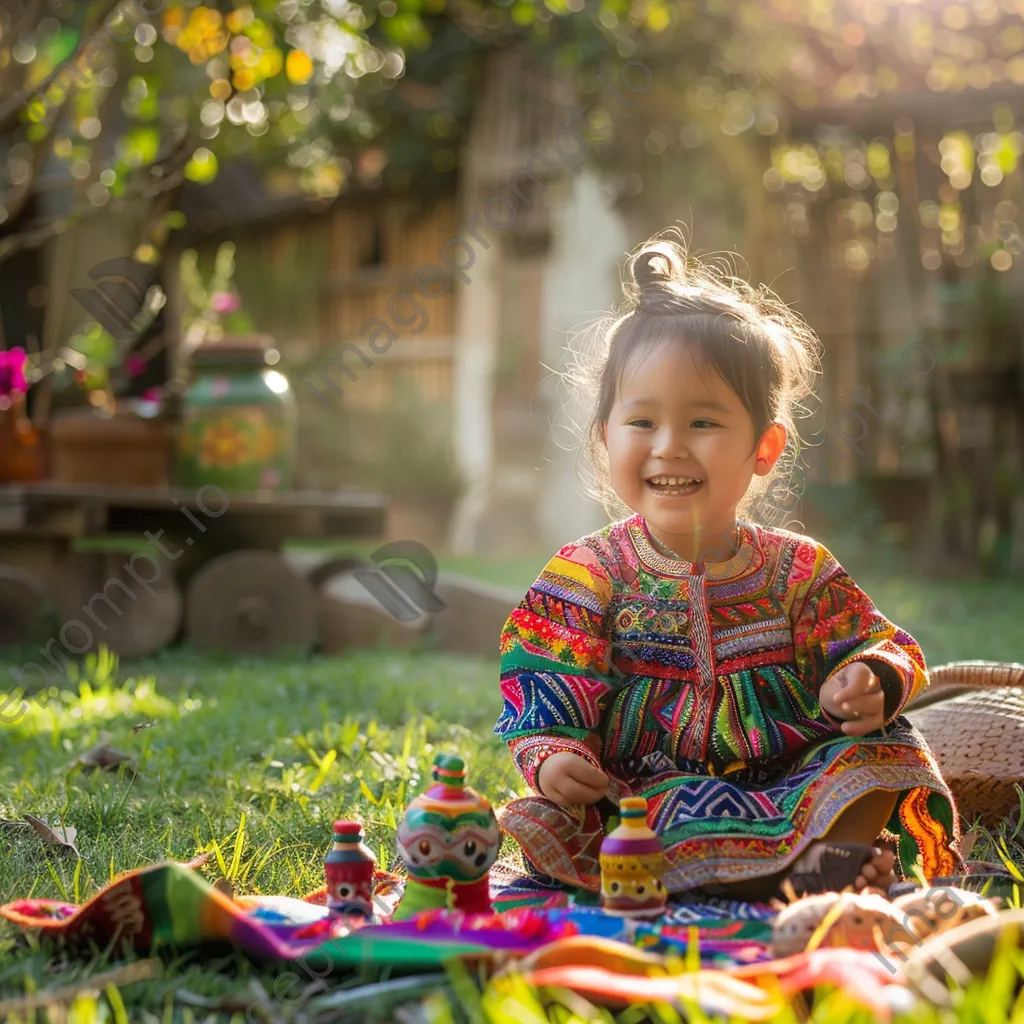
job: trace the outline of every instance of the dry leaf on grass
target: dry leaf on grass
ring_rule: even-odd
[[[222,877],[213,882],[213,887],[225,895],[230,899],[234,899],[234,887],[231,881],[226,878]]]
[[[51,826],[45,821],[30,814],[25,814],[26,820],[34,829],[46,844],[57,845],[65,852],[70,851],[80,858],[82,857],[75,844],[77,831],[74,827],[66,826]]]
[[[82,766],[86,770],[116,771],[121,764],[127,764],[132,774],[136,774],[136,768],[133,759],[130,755],[109,746],[104,739],[75,760],[73,764]]]
[[[959,845],[959,850],[961,855],[964,860],[968,859],[979,837],[979,833],[975,831],[971,831],[964,834]]]

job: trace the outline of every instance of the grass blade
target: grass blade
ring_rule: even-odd
[[[234,882],[237,878],[240,867],[245,838],[246,818],[245,812],[242,812],[236,836],[230,871],[226,876],[229,881]]]
[[[104,991],[108,1002],[113,1012],[115,1024],[128,1024],[128,1018],[124,1002],[117,987],[112,983],[107,985]]]
[[[317,774],[308,787],[310,792],[315,794],[325,780],[330,769],[333,765],[337,757],[337,751],[331,748],[320,761]]]

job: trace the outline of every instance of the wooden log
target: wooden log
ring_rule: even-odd
[[[44,589],[33,575],[20,569],[0,564],[0,649],[29,643],[45,638],[47,620],[50,604]]]
[[[144,657],[155,653],[175,639],[180,629],[183,612],[182,592],[174,576],[173,564],[150,555],[126,554],[122,552],[69,553],[58,565],[55,576],[54,596],[61,619],[60,638],[68,652],[80,654],[104,645],[125,659]]]
[[[522,598],[522,594],[511,588],[501,587],[457,574],[444,573],[440,578],[435,592],[446,607],[432,616],[431,631],[439,650],[486,658],[498,658],[502,630],[510,614]]]
[[[321,647],[324,653],[333,655],[356,649],[375,649],[404,650],[412,647],[424,637],[428,623],[426,615],[406,622],[398,619],[360,585],[351,573],[336,579],[321,592],[318,599]]]
[[[186,607],[186,637],[199,652],[219,651],[240,654],[270,654],[285,650],[307,651],[312,647],[317,631],[318,614],[316,594],[311,584],[276,553],[256,550],[241,550],[213,559],[199,570],[188,585]]]

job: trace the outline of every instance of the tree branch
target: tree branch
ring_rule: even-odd
[[[15,89],[9,100],[0,109],[0,134],[6,132],[16,118],[21,109],[37,95],[45,95],[50,86],[56,81],[62,68],[75,60],[82,48],[81,44],[71,57],[57,65],[43,81],[27,94]],[[105,7],[99,15],[93,18],[83,30],[83,42],[92,38],[103,24],[106,18],[121,0],[107,0]],[[19,25],[12,34],[17,35],[26,24],[37,20],[43,5],[43,0],[34,0],[29,9],[23,16]]]
[[[45,79],[30,92],[26,93],[16,90],[8,101],[0,110],[0,134],[6,132],[21,110],[38,95],[45,96],[46,92],[58,77],[67,62],[65,62],[56,66]]]
[[[50,219],[34,227],[19,233],[11,235],[0,241],[0,263],[20,251],[38,247],[50,239],[78,224],[87,221],[106,208],[89,203],[80,205],[66,215]],[[157,180],[156,184],[127,193],[122,197],[125,201],[141,198],[150,198],[178,188],[184,180],[183,171],[178,171]]]
[[[33,144],[34,160],[28,179],[22,185],[15,188],[4,201],[8,216],[7,221],[13,222],[31,195],[37,172],[41,166],[53,132],[51,124],[50,130],[44,137]],[[76,62],[83,45],[80,45],[70,59],[57,65],[42,83],[28,95],[16,92],[0,112],[0,134],[4,133],[16,119],[22,108],[36,96],[44,96],[66,64]],[[96,35],[111,12],[120,4],[121,0],[106,0],[102,8],[88,21],[82,32],[83,43]],[[62,104],[61,111],[68,105]],[[68,100],[72,97],[69,91]]]
[[[32,194],[36,178],[37,169],[44,163],[52,135],[48,134],[32,144],[33,158],[28,176],[24,182],[13,187],[7,194],[0,197],[7,214],[5,221],[13,223]]]
[[[5,34],[9,34],[12,39],[17,39],[24,27],[31,22],[36,22],[43,6],[43,0],[31,0],[27,10],[23,12],[17,24],[10,23],[5,30]],[[3,76],[0,80],[4,87],[2,91],[6,94],[7,90],[7,78],[13,78],[13,73],[19,66],[12,59],[8,65],[10,73]],[[3,27],[3,19],[0,19],[0,27]]]

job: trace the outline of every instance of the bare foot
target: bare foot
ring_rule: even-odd
[[[895,858],[892,850],[882,849],[880,853],[874,856],[862,866],[853,884],[854,890],[858,892],[867,889],[879,889],[883,895],[887,893],[890,886],[896,883],[896,878],[894,870]]]

